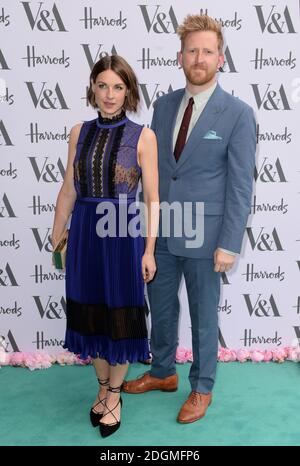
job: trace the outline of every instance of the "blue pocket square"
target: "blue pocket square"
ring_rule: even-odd
[[[214,130],[209,130],[203,137],[203,139],[211,139],[220,140],[223,138],[219,136],[218,136]]]

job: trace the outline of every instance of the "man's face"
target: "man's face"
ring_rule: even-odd
[[[197,86],[204,85],[213,81],[219,67],[223,65],[224,61],[224,56],[219,54],[217,35],[214,31],[198,31],[196,32],[192,32],[188,34],[184,41],[183,49],[179,55],[179,61],[183,69],[188,82]]]

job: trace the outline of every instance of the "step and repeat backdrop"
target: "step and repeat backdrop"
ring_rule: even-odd
[[[139,80],[141,103],[140,112],[132,118],[148,126],[151,121],[154,101],[162,95],[185,85],[184,75],[176,57],[180,46],[176,31],[177,26],[187,14],[208,14],[222,23],[225,39],[225,64],[218,76],[222,88],[252,105],[257,119],[257,140],[258,144],[252,207],[239,260],[233,271],[222,274],[222,290],[219,308],[220,345],[230,348],[263,349],[297,345],[300,340],[300,214],[300,167],[299,150],[300,92],[299,55],[300,5],[298,0],[246,1],[181,1],[177,0],[133,1],[60,0],[28,1],[1,0],[0,7],[0,343],[8,352],[44,350],[53,353],[60,351],[63,343],[66,318],[65,313],[64,275],[52,267],[50,236],[57,195],[64,177],[70,128],[76,123],[95,118],[95,111],[88,106],[86,96],[89,74],[94,63],[104,55],[117,53],[125,57],[135,70]],[[182,308],[179,345],[191,349],[190,320],[185,286],[183,281],[180,291]]]

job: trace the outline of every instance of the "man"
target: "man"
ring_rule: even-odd
[[[222,90],[216,80],[216,73],[224,63],[222,33],[218,22],[205,15],[189,15],[177,31],[181,41],[179,60],[186,77],[186,88],[164,95],[155,104],[152,125],[157,137],[159,153],[160,202],[192,202],[193,220],[198,221],[196,202],[204,202],[204,241],[201,247],[187,247],[187,236],[158,237],[156,249],[157,275],[148,287],[152,321],[151,344],[153,359],[151,371],[137,380],[125,382],[124,391],[128,393],[141,393],[151,390],[173,391],[177,389],[178,381],[175,365],[175,357],[178,340],[178,322],[179,310],[178,291],[182,275],[185,279],[188,297],[192,329],[193,361],[189,376],[192,392],[176,417],[179,423],[190,423],[202,418],[211,402],[217,362],[218,338],[218,323],[217,312],[220,290],[220,272],[228,271],[234,264],[236,254],[240,252],[245,227],[250,210],[256,145],[255,123],[252,109],[245,103]]]

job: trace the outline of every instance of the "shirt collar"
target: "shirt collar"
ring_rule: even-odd
[[[212,84],[209,88],[204,91],[200,92],[196,95],[192,95],[186,88],[185,90],[184,99],[185,101],[186,106],[191,96],[194,100],[194,107],[196,111],[205,103],[208,101],[215,89],[217,85],[217,80],[216,82]]]

